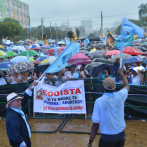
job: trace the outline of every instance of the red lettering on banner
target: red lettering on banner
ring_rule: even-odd
[[[59,96],[60,92],[59,94],[59,91],[56,91],[54,94],[54,96]],[[56,93],[57,93],[57,94],[56,95]]]
[[[71,90],[71,94],[75,94],[72,92],[76,89],[69,89],[70,92]]]
[[[62,89],[61,91],[60,89],[60,94],[63,95]]]
[[[49,97],[53,96],[53,92],[51,90],[49,93],[48,91],[48,96],[51,96]]]
[[[43,93],[46,97],[47,95],[48,90],[47,92],[47,90],[43,90]]]
[[[79,88],[77,88],[75,94],[79,93],[80,95],[81,93],[81,92]]]
[[[68,89],[65,89],[64,91],[64,95],[68,95],[69,94]]]

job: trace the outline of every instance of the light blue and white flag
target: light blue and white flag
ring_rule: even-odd
[[[41,56],[40,51],[39,49],[39,56]]]
[[[56,46],[56,44],[54,44],[55,53],[55,57],[58,57],[58,52]]]
[[[51,43],[52,46],[52,40],[50,39],[49,38],[48,42]]]
[[[29,57],[29,53],[27,48],[27,61],[29,62],[30,61]]]
[[[20,51],[17,46],[17,50],[18,56],[20,55]]]
[[[124,46],[125,39],[127,36],[129,32],[129,34],[134,33],[132,34],[137,35],[141,38],[145,37],[144,36],[144,30],[138,26],[131,22],[125,18],[122,19],[121,32],[121,41],[120,56],[120,67],[122,67],[122,53]]]
[[[65,38],[66,45],[69,46],[67,45],[71,42],[66,39],[68,38]]]
[[[13,51],[12,47],[7,47],[7,51]]]
[[[84,40],[85,46],[86,48],[87,46],[90,42],[88,38]]]
[[[104,40],[103,38],[103,42],[106,46],[107,38],[107,36]]]
[[[63,51],[58,57],[47,69],[38,80],[40,80],[43,76],[45,73],[53,73],[57,72],[61,70],[65,67],[69,65],[68,64],[67,61],[76,53],[79,47],[79,46],[72,41],[70,43]]]

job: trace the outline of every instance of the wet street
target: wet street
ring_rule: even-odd
[[[31,139],[32,145],[32,147],[85,147],[88,145],[86,145],[89,139],[89,135],[87,134],[64,133],[61,133],[58,131],[55,133],[32,133]],[[126,136],[126,142],[125,147],[147,147],[147,123],[146,121],[134,120],[126,120],[126,130],[125,128]],[[32,130],[43,131],[54,131],[63,119],[30,119],[29,122],[32,128]],[[63,129],[65,131],[77,131],[90,132],[91,124],[92,126],[92,122],[89,118],[89,120],[79,119],[70,119],[67,123]],[[0,121],[0,147],[10,147],[6,132],[5,117],[2,117]],[[98,147],[98,143],[100,136],[98,134],[93,143],[93,147]]]

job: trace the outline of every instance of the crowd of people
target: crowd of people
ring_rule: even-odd
[[[91,73],[93,72],[91,71],[86,70],[85,65],[86,64],[82,64],[78,65],[73,64],[66,67],[57,73],[53,73],[47,74],[44,75],[45,79],[59,79],[59,81],[49,81],[48,84],[55,86],[59,86],[60,84],[65,82],[69,80],[71,78],[96,78],[102,80],[109,77],[114,78],[117,83],[119,83],[123,84],[123,82],[121,78],[118,73],[116,77],[113,77],[109,68],[105,68],[99,73],[97,77],[92,77]],[[124,74],[129,82],[129,84],[142,85],[146,85],[147,83],[147,66],[142,62],[146,59],[144,58],[145,59],[141,62],[135,63],[128,63],[123,65],[124,70]],[[39,79],[39,77],[43,74],[44,70],[41,70],[35,73],[35,67],[34,69],[27,71],[26,71],[23,73],[7,74],[5,76],[0,74],[0,85],[7,85],[14,84],[27,83],[29,79],[35,80]],[[106,51],[104,52],[110,51],[114,49],[111,47],[107,47],[102,43],[97,42],[96,41],[97,45],[96,47],[94,43],[89,44],[85,49],[90,52],[94,47],[96,51],[102,50]],[[117,58],[114,63],[109,64],[107,65],[113,66],[118,70],[120,66],[120,60],[121,59]],[[107,56],[107,60],[110,61],[113,56],[114,55],[110,56],[111,55]],[[3,58],[1,58],[1,62],[3,62]],[[36,55],[35,59],[37,57]]]

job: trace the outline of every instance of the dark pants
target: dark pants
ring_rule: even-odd
[[[120,133],[115,135],[108,135],[102,134],[99,142],[99,147],[124,147],[125,143],[125,132],[124,131]]]

